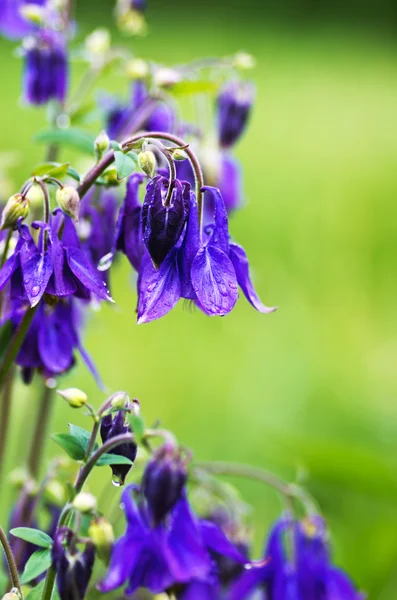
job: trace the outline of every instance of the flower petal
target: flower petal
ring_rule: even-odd
[[[228,216],[224,200],[218,188],[206,186],[201,189],[209,194],[211,203],[214,205],[215,213],[214,212],[215,227],[211,239],[210,244],[216,246],[226,254],[228,254],[229,248]]]
[[[71,247],[66,249],[67,260],[70,268],[75,277],[87,288],[93,293],[101,299],[113,302],[113,300],[108,291],[99,273],[94,268],[87,257],[82,250],[74,247]]]
[[[223,532],[215,523],[201,519],[200,524],[200,529],[203,540],[206,547],[215,552],[224,556],[226,556],[235,561],[241,564],[245,564],[248,562],[246,557],[240,552],[233,543],[231,543]]]
[[[41,299],[46,290],[47,285],[53,271],[51,260],[47,252],[43,254],[36,250],[35,254],[25,263],[21,261],[22,262],[23,282],[28,299],[32,307],[36,306]]]
[[[236,276],[233,264],[226,254],[214,246],[207,246],[200,249],[192,263],[191,274],[192,285],[202,308],[209,315],[217,315],[222,316],[228,314],[234,307],[238,298],[238,293]]]
[[[195,299],[196,295],[191,282],[191,269],[192,263],[200,247],[200,236],[198,216],[198,205],[194,195],[192,193],[191,196],[190,207],[186,230],[183,241],[178,253],[178,264],[181,287],[181,297],[189,299]]]
[[[326,596],[327,600],[364,600],[365,596],[357,591],[348,576],[342,571],[331,566],[326,575],[326,589],[327,591]]]
[[[64,320],[63,315],[58,313],[56,306],[55,309],[47,317],[42,319],[38,331],[38,347],[42,361],[48,372],[54,374],[66,372],[72,366],[73,362],[74,338],[70,321]]]
[[[247,299],[255,309],[263,313],[270,313],[275,311],[278,307],[268,307],[262,304],[254,288],[250,278],[248,260],[245,252],[243,248],[237,244],[231,243],[229,250],[229,255],[234,267],[236,274],[238,283]]]
[[[162,264],[159,270],[155,269],[148,254],[145,255],[142,261],[138,282],[138,324],[148,322],[160,318],[169,312],[177,303],[180,298],[180,286],[177,262],[177,251],[171,251]]]
[[[141,552],[142,546],[133,539],[126,535],[118,540],[113,547],[110,565],[105,579],[98,585],[98,589],[103,593],[111,591],[119,587],[126,582],[131,572],[135,571]]]
[[[71,295],[77,290],[77,285],[75,280],[65,259],[65,252],[57,235],[54,236],[50,231],[49,240],[49,255],[50,253],[53,268],[53,272],[47,287],[47,293],[60,297]]]
[[[246,600],[255,589],[266,581],[269,571],[269,566],[259,568],[253,568],[244,572],[231,587],[228,597],[228,600]]]

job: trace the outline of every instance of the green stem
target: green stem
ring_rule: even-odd
[[[8,231],[2,255],[0,262],[0,269],[4,265],[7,259],[8,252],[13,232],[12,228],[11,227]]]
[[[19,578],[18,572],[12,551],[4,531],[0,526],[0,542],[3,548],[8,564],[9,572],[13,587],[17,588],[22,599],[23,595]]]
[[[29,307],[26,311],[11,341],[0,365],[0,389],[2,389],[9,372],[18,354],[34,316],[38,306],[37,304],[35,307]]]
[[[1,480],[5,459],[5,451],[8,434],[9,419],[11,410],[12,392],[14,381],[14,369],[11,369],[6,380],[2,397],[0,408],[1,419],[0,420],[0,482]]]
[[[37,412],[35,429],[33,434],[30,451],[28,459],[28,466],[30,473],[33,478],[37,478],[44,446],[46,439],[46,433],[51,414],[52,402],[52,390],[44,384],[44,388],[40,405]]]

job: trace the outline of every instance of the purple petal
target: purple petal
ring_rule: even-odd
[[[71,218],[63,214],[64,222],[63,222],[62,245],[66,248],[74,247],[75,248],[80,248],[80,244],[76,229]],[[53,237],[57,236],[57,225],[55,220],[54,222],[54,226],[56,229],[53,233]]]
[[[120,209],[118,220],[116,225],[115,244],[115,248],[125,254],[134,268],[138,271],[144,251],[144,245],[142,236],[141,212],[142,208],[139,199],[139,187],[143,181],[144,176],[135,172],[128,180],[125,199]]]
[[[236,159],[226,153],[222,154],[221,170],[218,183],[228,214],[242,205],[242,189],[240,165]]]
[[[200,529],[203,540],[207,548],[224,556],[226,556],[235,561],[241,564],[247,564],[247,558],[239,552],[235,545],[231,543],[223,532],[215,523],[203,520],[200,523]]]
[[[163,551],[163,544],[157,539],[154,532],[149,532],[145,545],[134,568],[130,570],[128,586],[124,593],[128,596],[132,594],[140,587],[146,588],[155,594],[163,592],[175,582],[169,570]]]
[[[178,256],[178,264],[181,287],[181,297],[189,299],[195,299],[196,295],[191,282],[191,267],[194,259],[200,247],[200,234],[198,218],[198,205],[194,195],[192,193],[191,198],[190,207],[186,230],[181,248],[179,249]]]
[[[25,290],[30,303],[32,307],[36,306],[41,299],[45,291],[53,270],[50,258],[48,253],[42,254],[36,250],[36,252],[26,263],[22,263],[23,281]]]
[[[177,251],[171,251],[162,264],[159,270],[155,269],[148,254],[143,257],[138,283],[138,324],[148,322],[160,318],[169,312],[177,303],[180,298],[180,286],[177,262]]]
[[[51,231],[49,242],[49,254],[50,254],[53,267],[53,272],[47,287],[47,293],[60,297],[71,295],[77,290],[77,285],[65,259],[65,251],[57,235],[54,236]]]
[[[201,189],[209,194],[211,202],[215,208],[214,221],[215,219],[215,226],[210,243],[216,246],[226,254],[228,254],[229,248],[228,216],[225,204],[221,194],[218,188],[206,186]]]
[[[232,263],[226,254],[214,246],[208,246],[200,249],[193,262],[191,270],[191,278],[194,290],[196,294],[200,304],[205,312],[210,315],[217,315],[222,316],[228,314],[236,304],[238,297],[237,281],[235,271]]]
[[[89,290],[101,299],[113,302],[113,301],[100,275],[92,265],[87,257],[82,250],[74,247],[69,247],[66,251],[67,260],[70,268],[75,277]]]
[[[99,590],[104,593],[111,591],[119,587],[126,582],[131,572],[135,570],[138,562],[141,551],[141,544],[138,543],[133,539],[127,536],[123,536],[115,544],[113,548],[110,564],[106,577],[98,586]]]
[[[265,581],[269,573],[269,567],[268,566],[261,568],[253,568],[244,572],[231,587],[228,597],[228,600],[243,600],[249,597],[252,592]]]
[[[254,288],[250,278],[249,269],[249,263],[245,252],[243,248],[236,244],[230,243],[229,255],[234,267],[236,274],[238,283],[247,299],[255,309],[263,313],[270,313],[275,311],[278,307],[268,307],[262,304]]]
[[[63,320],[55,309],[53,313],[42,319],[38,332],[38,346],[41,358],[44,365],[48,372],[53,374],[62,373],[70,369],[73,363],[74,338],[70,322]]]
[[[77,347],[84,362],[93,376],[99,389],[102,391],[106,391],[106,388],[96,367],[88,352],[84,348],[80,340],[77,341]]]
[[[14,272],[20,265],[19,256],[15,253],[7,259],[0,271],[0,292],[4,288],[11,278],[11,277]]]
[[[336,568],[331,567],[326,575],[327,600],[364,600],[365,596],[362,594],[356,591],[355,587],[347,575],[342,571]]]
[[[209,583],[198,581],[194,581],[189,583],[183,591],[178,597],[179,600],[219,600],[220,596],[220,591],[218,588],[218,586],[213,583]]]

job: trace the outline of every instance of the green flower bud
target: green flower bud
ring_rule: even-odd
[[[70,186],[66,186],[61,189],[58,189],[56,193],[56,199],[59,205],[63,212],[70,216],[74,221],[78,222],[79,214],[80,198],[78,193],[76,189]]]
[[[72,504],[75,509],[82,513],[91,513],[96,511],[97,505],[97,501],[95,497],[91,494],[87,492],[81,492],[77,494],[73,500]]]
[[[126,64],[126,73],[127,77],[134,80],[138,79],[139,80],[145,79],[149,74],[149,67],[147,62],[141,59],[130,59]]]
[[[255,67],[255,60],[253,56],[247,53],[243,52],[238,52],[234,57],[233,61],[233,65],[238,69],[243,70],[249,70]]]
[[[2,600],[21,600],[21,595],[18,590],[17,588],[12,588],[10,592],[6,593],[2,598]]]
[[[103,517],[92,522],[89,527],[88,532],[89,536],[94,544],[100,558],[107,564],[109,563],[111,550],[115,540],[114,535],[113,526]]]
[[[61,505],[65,502],[65,489],[63,485],[59,481],[55,480],[51,480],[46,486],[44,496],[46,500],[52,504]]]
[[[9,198],[6,205],[3,210],[1,218],[0,229],[14,228],[16,225],[19,218],[23,218],[24,219],[28,216],[30,204],[28,199],[20,194],[15,194]]]
[[[112,397],[111,404],[112,408],[116,409],[117,410],[121,410],[125,408],[129,402],[130,400],[129,396],[126,392],[122,391],[118,392],[116,392]]]
[[[143,151],[138,155],[138,159],[139,165],[146,175],[153,178],[156,168],[156,159],[154,153],[151,151]]]
[[[33,210],[36,208],[41,208],[43,204],[43,191],[40,185],[35,182],[29,189],[26,193],[26,198],[29,200],[31,209]]]
[[[75,408],[81,408],[86,404],[88,399],[86,394],[82,390],[75,388],[69,388],[64,390],[57,390],[57,394],[61,396],[68,403],[70,407]]]
[[[182,161],[187,159],[187,155],[186,154],[183,150],[179,149],[176,149],[172,151],[172,158],[177,161]]]
[[[98,159],[99,160],[102,156],[109,148],[110,144],[110,140],[106,132],[102,131],[97,137],[94,144],[95,146],[95,152]]]
[[[102,176],[103,182],[108,186],[118,186],[120,182],[119,181],[116,167],[112,166],[105,171]]]
[[[105,28],[98,28],[91,33],[86,39],[86,46],[87,50],[93,57],[97,57],[105,54],[109,51],[111,44],[111,38],[109,30]]]

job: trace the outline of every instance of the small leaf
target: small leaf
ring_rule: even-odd
[[[72,147],[84,153],[93,154],[94,146],[95,136],[77,128],[68,128],[70,129],[49,130],[45,130],[37,134],[34,138],[35,141],[47,144],[53,144]]]
[[[131,151],[126,152],[126,156],[130,157],[135,163],[137,165],[139,161],[138,156],[134,151],[130,150]]]
[[[83,460],[85,456],[85,452],[84,448],[78,440],[73,436],[69,434],[64,434],[60,433],[58,434],[52,434],[51,438],[62,448],[63,448],[70,457],[74,460]]]
[[[138,441],[143,437],[145,429],[144,421],[142,417],[133,413],[129,415],[129,423],[132,430]]]
[[[77,441],[85,453],[87,450],[91,435],[90,432],[78,426],[72,424],[68,424],[71,436]],[[94,451],[98,448],[98,444],[95,442]]]
[[[45,584],[45,580],[43,579],[38,585],[31,589],[25,597],[24,596],[25,600],[40,600],[43,590]]]
[[[113,465],[127,464],[132,465],[133,463],[131,460],[126,457],[117,455],[115,454],[103,454],[96,463],[96,466]]]
[[[44,572],[51,566],[52,560],[51,550],[48,548],[44,549],[41,549],[32,554],[27,563],[23,572],[21,576],[21,584],[25,584],[31,581],[40,575]]]
[[[115,140],[111,140],[110,143],[111,148],[116,151],[121,151],[121,144]]]
[[[32,173],[32,176],[42,176],[46,175],[60,178],[64,176],[67,172],[69,167],[69,163],[65,163],[47,162],[48,163],[43,163],[35,167]]]
[[[120,151],[115,151],[115,160],[118,178],[120,180],[125,178],[129,176],[135,169],[136,165],[136,161],[129,156],[129,154],[125,154]]]
[[[51,537],[44,532],[40,530],[32,528],[23,527],[19,527],[10,530],[10,533],[14,536],[38,546],[45,548],[51,548],[53,543]]]
[[[73,167],[69,166],[67,171],[67,175],[68,175],[74,179],[80,184],[81,178],[79,174]]]

